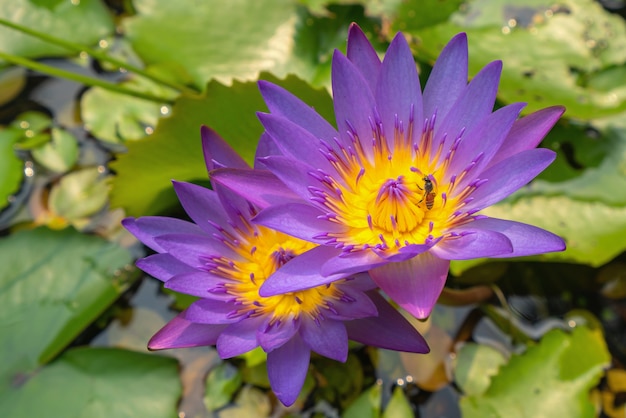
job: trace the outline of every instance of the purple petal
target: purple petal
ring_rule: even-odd
[[[234,357],[245,353],[256,348],[259,345],[256,336],[257,329],[261,326],[265,319],[263,316],[258,317],[252,317],[243,319],[239,322],[228,325],[221,334],[217,340],[216,347],[220,358],[225,359]]]
[[[381,63],[376,52],[361,29],[356,23],[352,23],[349,28],[347,44],[347,57],[359,70],[369,85],[371,90],[375,91],[376,83],[378,79]]]
[[[448,149],[450,144],[454,142],[459,134],[464,130],[468,133],[485,118],[491,114],[494,106],[502,65],[501,61],[496,61],[487,65],[476,75],[451,108],[446,116],[439,114],[437,118],[443,118],[441,125],[435,127],[435,139],[440,141],[443,135],[447,135],[445,142],[444,149]]]
[[[306,129],[283,117],[272,114],[265,114],[261,113],[257,116],[265,128],[267,134],[274,138],[275,142],[280,150],[282,155],[298,160],[306,161],[310,165],[327,172],[334,169],[327,158],[322,154],[321,147],[321,141]]]
[[[197,270],[177,259],[170,254],[165,253],[163,254],[153,254],[147,257],[137,260],[136,266],[148,274],[164,282],[166,282],[175,276],[180,274],[193,272]]]
[[[293,201],[302,201],[299,197],[290,190],[273,174],[266,170],[257,170],[219,169],[211,173],[211,179],[214,184],[218,184],[235,192],[242,196],[249,202],[261,208],[276,204],[285,203]]]
[[[253,222],[308,241],[320,243],[328,241],[328,238],[320,238],[319,234],[330,232],[339,232],[343,230],[343,226],[325,219],[320,219],[324,214],[318,209],[308,204],[294,203],[271,206],[261,211],[258,215],[253,218]]]
[[[342,362],[347,361],[348,351],[348,338],[345,326],[342,322],[328,319],[321,321],[319,324],[309,319],[303,319],[299,334],[307,345],[315,352],[323,356]]]
[[[351,281],[339,281],[334,283],[336,283],[338,288],[343,294],[339,300],[333,300],[330,311],[324,311],[324,316],[331,319],[344,321],[362,318],[377,315],[377,308],[367,295],[367,294],[360,290],[352,287]]]
[[[300,327],[300,320],[292,318],[287,318],[277,321],[271,317],[267,317],[264,323],[257,329],[256,336],[257,340],[264,351],[268,352],[268,353],[278,348],[294,337]]]
[[[540,254],[550,252],[561,251],[565,249],[565,243],[562,238],[552,233],[540,228],[522,223],[494,218],[485,218],[474,221],[469,225],[475,228],[482,228],[498,232],[506,235],[513,245],[513,252],[494,257],[514,257]]]
[[[266,81],[259,81],[258,84],[262,95],[271,113],[282,117],[304,128],[315,137],[330,141],[337,136],[337,131],[321,116],[310,106],[306,104],[292,94],[280,87]]]
[[[389,147],[393,150],[393,139],[396,135],[394,131],[406,132],[411,130],[412,134],[407,140],[414,144],[421,136],[423,120],[421,88],[414,59],[409,47],[402,33],[398,33],[390,45],[383,61],[377,86],[375,91],[378,108]]]
[[[191,304],[186,310],[185,319],[196,323],[209,324],[229,324],[237,322],[241,319],[235,316],[237,308],[232,302],[220,300],[204,299],[199,299]]]
[[[218,197],[221,205],[228,217],[229,221],[227,221],[229,225],[241,231],[248,231],[250,220],[256,212],[256,208],[247,200],[238,193],[220,184],[213,182],[212,186]]]
[[[498,255],[510,255],[513,250],[511,242],[505,235],[498,232],[480,229],[480,226],[474,226],[474,221],[460,227],[455,228],[455,232],[460,232],[461,236],[447,237],[443,239],[431,249],[431,252],[438,257],[445,260],[464,260],[485,257],[492,257]]]
[[[232,260],[237,260],[241,257],[235,252],[220,241],[211,237],[198,235],[178,234],[170,234],[156,237],[155,241],[162,247],[164,252],[168,252],[173,256],[183,262],[195,268],[206,268],[207,263],[211,256],[222,256]]]
[[[375,289],[378,287],[373,281],[367,273],[360,273],[335,283],[340,286],[348,286],[352,289],[357,290],[364,292]]]
[[[316,170],[306,163],[283,156],[270,156],[262,159],[260,163],[274,174],[279,180],[282,188],[286,186],[301,199],[308,200],[311,195],[307,187],[315,180],[308,174]],[[256,188],[258,192],[263,193],[262,197],[266,199],[272,196],[271,192],[270,185],[262,186],[258,186],[259,180],[251,180],[253,185],[247,187],[243,184],[239,184],[241,188],[245,187],[244,191],[246,198],[253,199],[251,194],[255,193]],[[269,201],[274,203],[274,200]],[[249,174],[254,175],[254,173]]]
[[[226,281],[223,278],[215,276],[210,273],[203,271],[194,270],[194,271],[176,275],[165,284],[165,288],[167,288],[182,293],[195,296],[214,299],[227,297],[232,300],[232,296],[226,293],[221,286]],[[211,291],[217,289],[221,291],[218,293],[212,293]]]
[[[249,168],[249,166],[234,150],[231,146],[227,143],[213,130],[206,126],[202,126],[201,131],[202,145],[205,162],[207,166],[208,171],[221,167],[240,168]]]
[[[373,247],[372,251],[376,252],[381,258],[383,258],[389,262],[405,261],[413,257],[429,250],[432,246],[432,244],[411,244],[400,248],[397,252],[389,251],[379,251]]]
[[[205,235],[198,226],[192,223],[178,219],[165,217],[153,216],[147,216],[136,219],[132,218],[127,218],[122,221],[122,225],[145,245],[157,252],[167,252],[155,241],[155,237],[166,234],[177,233],[194,234],[201,237]]]
[[[216,232],[215,224],[219,225],[231,233],[234,233],[233,229],[229,226],[227,222],[229,218],[221,204],[218,195],[212,190],[194,184],[174,181],[173,183],[175,191],[184,209],[189,216],[201,229],[211,235]]]
[[[388,261],[382,258],[373,251],[367,249],[344,254],[341,250],[336,250],[335,255],[328,258],[328,260],[322,265],[321,269],[322,275],[342,274],[347,275],[364,272],[368,270],[388,263]]]
[[[471,210],[480,210],[496,203],[503,199],[527,184],[548,166],[556,157],[556,153],[547,149],[531,149],[519,153],[499,163],[480,174],[480,179],[488,180],[475,190],[470,195],[473,200],[463,208],[464,211]]]
[[[267,355],[267,368],[268,376],[273,392],[284,405],[289,406],[295,402],[302,388],[308,371],[310,356],[310,350],[306,344],[297,335],[285,344]]]
[[[370,270],[370,276],[388,296],[400,306],[419,319],[428,318],[445,284],[449,267],[449,261],[438,258],[429,252],[426,252],[406,261],[397,263],[389,263],[383,266]]]
[[[150,339],[147,346],[151,350],[158,350],[172,348],[179,348],[203,346],[210,346],[215,344],[219,336],[227,325],[212,325],[193,323],[185,318],[185,310],[169,322]]]
[[[423,93],[424,111],[425,117],[430,118],[436,113],[440,118],[444,118],[467,87],[468,75],[468,54],[467,37],[465,33],[460,33],[452,38],[440,54],[430,74]]]
[[[561,106],[553,106],[533,113],[516,121],[502,145],[490,162],[488,166],[492,166],[501,161],[520,152],[536,147],[559,119],[566,109]]]
[[[339,136],[347,148],[352,142],[351,135],[357,135],[366,155],[372,158],[372,127],[375,105],[373,94],[368,84],[359,71],[349,60],[338,51],[334,52],[332,64],[332,86],[334,106]]]
[[[365,318],[346,322],[345,325],[350,339],[368,345],[398,351],[417,353],[427,353],[430,351],[427,343],[418,331],[392,306],[376,291],[367,293],[375,304],[378,310],[378,316]]]
[[[465,176],[457,184],[455,190],[461,190],[474,179],[477,174],[481,172],[491,159],[501,145],[514,122],[516,120],[525,104],[521,103],[515,103],[499,109],[490,115],[479,125],[473,130],[464,135],[455,152],[454,156],[444,178],[444,182],[448,182],[453,174],[459,176],[461,172],[473,162],[480,153],[481,157],[475,164],[470,174]],[[455,194],[456,193],[452,193],[452,198]]]
[[[271,136],[264,132],[261,136],[257,145],[255,156],[255,169],[265,168],[262,163],[262,158],[273,155],[282,155],[282,152],[278,146],[275,141]]]
[[[259,289],[259,294],[264,297],[273,296],[279,294],[303,290],[326,284],[345,277],[343,274],[331,275],[323,276],[320,272],[320,267],[326,259],[335,255],[339,251],[332,247],[324,246],[318,246],[293,258],[272,274],[268,278]]]

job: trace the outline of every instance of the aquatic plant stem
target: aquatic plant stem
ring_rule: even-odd
[[[40,32],[24,26],[19,25],[10,21],[0,18],[0,24],[37,38],[49,43],[59,46],[78,53],[84,52],[96,59],[111,64],[119,69],[124,69],[131,72],[149,79],[153,81],[181,92],[191,95],[197,95],[199,92],[184,85],[179,84],[172,81],[150,73],[140,68],[123,61],[110,56],[105,53],[78,43],[69,41]]]
[[[124,87],[118,84],[111,83],[97,78],[86,76],[57,68],[28,59],[14,55],[5,53],[0,51],[0,59],[49,75],[74,81],[89,86],[97,86],[108,90],[135,97],[160,103],[173,104],[174,100],[169,98],[161,97],[146,93],[141,92]]]

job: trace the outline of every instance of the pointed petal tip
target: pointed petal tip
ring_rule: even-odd
[[[135,227],[136,223],[136,219],[133,217],[127,217],[121,221],[122,226],[123,226],[132,233],[132,229]]]

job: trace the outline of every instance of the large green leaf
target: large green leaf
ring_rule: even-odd
[[[18,190],[23,176],[23,163],[16,155],[14,151],[14,145],[22,136],[21,131],[11,128],[6,129],[0,129],[0,179],[0,210],[9,204],[9,197]]]
[[[212,78],[229,85],[233,80],[255,80],[261,71],[269,71],[280,77],[293,73],[319,86],[329,85],[331,56],[335,48],[345,49],[345,40],[349,24],[354,21],[359,22],[366,30],[374,28],[372,21],[364,16],[362,7],[354,4],[341,6],[333,4],[331,12],[324,16],[316,16],[299,5],[297,0],[237,0],[225,2],[220,0],[208,0],[201,2],[186,0],[175,2],[167,0],[140,0],[133,2],[138,14],[123,21],[123,26],[127,37],[136,52],[150,65],[155,64],[183,83],[191,81],[200,89]]]
[[[97,138],[101,140],[114,143],[140,139],[146,136],[146,129],[154,129],[160,116],[169,114],[169,107],[163,104],[111,91],[98,87],[90,88],[82,97],[80,105],[82,118],[86,128]],[[134,77],[121,84],[135,91],[150,93],[166,98],[175,98],[169,90],[145,79]]]
[[[610,356],[601,333],[592,331],[585,327],[577,327],[569,334],[559,330],[547,332],[538,345],[529,348],[524,354],[513,356],[507,365],[501,367],[499,373],[493,377],[491,384],[484,394],[465,397],[461,401],[461,408],[465,418],[503,417],[514,418],[554,417],[559,416],[571,418],[595,416],[594,408],[589,398],[589,390],[598,383],[603,371],[610,361]]]
[[[0,5],[0,18],[66,40],[74,42],[78,41],[85,45],[91,45],[96,43],[103,37],[114,31],[113,19],[101,0],[62,1],[56,0],[1,0]],[[71,51],[37,39],[10,28],[0,25],[0,50],[6,53],[29,57],[54,56],[75,55]]]
[[[4,416],[15,418],[44,417],[134,418],[138,417],[165,418],[176,416],[178,399],[181,393],[181,385],[178,376],[178,362],[172,358],[108,348],[81,348],[68,351],[57,360],[41,369],[35,374],[15,383],[14,387],[0,395],[0,402]]]
[[[45,228],[21,231],[0,239],[0,321],[0,354],[3,359],[0,365],[0,393],[23,375],[33,372],[36,367],[49,361],[65,347],[113,302],[127,286],[127,275],[124,271],[131,261],[130,254],[125,250],[98,237],[80,234],[70,228],[60,231],[52,231]]]
[[[190,74],[198,87],[203,87],[208,80],[215,78],[227,83],[234,79],[251,79],[256,77],[260,71],[269,69],[286,60],[294,46],[293,38],[297,20],[294,1],[288,0],[236,0],[232,1],[210,0],[201,1],[185,0],[173,2],[169,0],[137,0],[133,2],[137,15],[123,21],[124,32],[138,54],[149,64],[166,62],[175,63]]]
[[[203,97],[183,96],[173,105],[171,117],[161,120],[153,135],[141,140],[128,143],[128,153],[121,155],[111,165],[117,174],[113,181],[112,202],[113,207],[124,207],[129,215],[138,216],[160,213],[174,205],[176,200],[171,184],[171,180],[187,181],[208,178],[201,149],[200,126],[204,124],[211,126],[241,154],[248,162],[252,162],[257,142],[262,132],[262,127],[256,117],[256,112],[266,110],[255,83],[234,83],[230,88],[217,82],[210,82]],[[313,89],[303,82],[293,78],[278,82],[311,105],[325,117],[330,118],[332,114],[332,103],[326,91]]]
[[[444,23],[410,31],[419,38],[418,48],[433,60],[449,39],[457,33],[464,31],[468,33],[470,54],[470,72],[474,74],[491,60],[502,60],[504,65],[499,96],[505,102],[523,101],[528,103],[527,112],[551,105],[565,105],[569,116],[584,119],[618,113],[626,108],[626,92],[619,77],[622,71],[604,73],[615,66],[623,66],[626,59],[626,25],[621,17],[605,12],[599,3],[589,0],[565,0],[557,3],[549,0],[534,0],[521,4],[514,0],[473,0]],[[591,82],[597,78],[609,78],[597,82]]]

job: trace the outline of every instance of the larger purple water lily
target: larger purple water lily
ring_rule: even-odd
[[[271,113],[258,115],[266,131],[258,150],[266,155],[258,161],[302,198],[301,202],[287,201],[267,207],[255,217],[254,222],[319,245],[276,272],[261,287],[261,295],[268,296],[310,288],[332,282],[339,276],[364,271],[397,303],[420,319],[429,315],[445,283],[450,261],[483,257],[514,257],[564,250],[564,241],[554,234],[530,225],[482,216],[479,211],[501,200],[528,183],[554,160],[556,154],[551,150],[535,148],[565,110],[561,107],[548,108],[518,119],[524,104],[515,103],[493,111],[502,64],[498,61],[488,64],[467,84],[467,40],[465,34],[455,36],[441,53],[422,92],[414,60],[405,38],[399,33],[392,42],[382,63],[358,25],[353,25],[349,31],[347,57],[337,51],[332,62],[332,82],[337,130],[306,104],[276,85],[260,81],[260,89]],[[271,192],[270,187],[251,180],[256,174],[234,170],[223,170],[215,173],[214,181],[248,196],[252,200]],[[299,275],[298,271],[308,271],[317,265],[322,273],[314,277]]]
[[[187,183],[174,183],[175,190],[185,210],[194,223],[166,217],[127,218],[123,225],[156,253],[138,261],[137,266],[165,283],[165,287],[200,298],[157,333],[149,343],[149,348],[154,349],[215,345],[221,358],[228,358],[242,354],[260,346],[267,353],[267,366],[270,383],[279,400],[286,405],[294,403],[302,387],[307,373],[311,351],[339,361],[345,361],[348,353],[348,338],[370,345],[397,350],[421,353],[428,352],[427,344],[418,332],[374,290],[376,286],[365,273],[336,281],[329,285],[313,286],[305,290],[264,297],[259,295],[259,289],[270,275],[317,245],[252,223],[251,218],[257,214],[258,207],[216,184],[213,190]],[[246,168],[246,163],[215,133],[204,127],[203,144],[208,170],[224,166]],[[279,182],[265,174],[264,180],[274,185],[271,195],[282,199],[297,198],[288,191],[281,191]],[[262,197],[256,199],[266,205]]]

